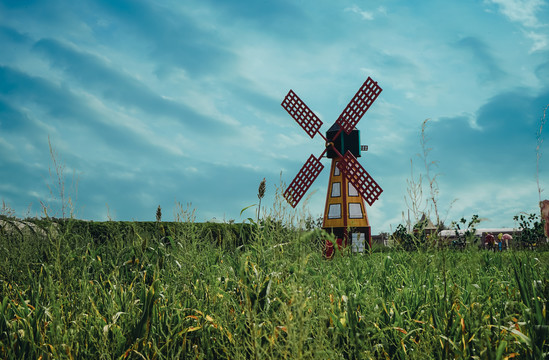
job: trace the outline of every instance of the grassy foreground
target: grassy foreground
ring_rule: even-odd
[[[249,227],[251,242],[239,247],[238,239],[224,238],[222,242],[198,231],[191,222],[177,234],[162,241],[149,234],[113,234],[109,240],[101,242],[89,236],[71,232],[70,225],[62,231],[51,228],[46,237],[34,232],[30,234],[0,234],[0,358],[11,359],[125,359],[504,359],[508,358],[541,359],[548,357],[549,321],[547,315],[547,300],[549,296],[549,252],[520,251],[497,253],[477,250],[417,252],[394,251],[379,253],[337,256],[331,262],[323,259],[318,239],[320,232],[291,231],[268,221],[261,227]]]

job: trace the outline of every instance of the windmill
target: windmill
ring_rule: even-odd
[[[371,229],[366,212],[365,203],[371,206],[379,197],[382,192],[381,188],[361,165],[357,160],[361,152],[367,150],[367,146],[360,146],[360,133],[355,126],[383,90],[369,76],[335,122],[329,129],[324,136],[319,130],[323,123],[297,95],[291,89],[287,94],[281,105],[307,133],[312,139],[317,134],[325,140],[325,148],[318,158],[312,154],[285,191],[283,195],[290,205],[295,208],[312,184],[322,171],[325,166],[319,161],[324,155],[332,160],[323,221],[323,229],[334,234],[338,240],[338,245],[347,245],[350,239],[351,244],[360,248],[360,244],[371,246]]]

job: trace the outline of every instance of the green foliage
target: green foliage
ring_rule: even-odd
[[[519,226],[522,230],[515,242],[519,247],[532,248],[536,247],[540,244],[545,242],[545,238],[544,227],[545,220],[540,220],[539,215],[533,214],[525,214],[521,213],[521,214],[514,216],[514,220],[519,223]]]
[[[520,259],[515,257],[512,262],[514,275],[519,289],[522,302],[521,308],[525,323],[526,336],[524,340],[529,346],[526,353],[531,359],[540,359],[549,357],[549,317],[547,314],[547,305],[549,297],[549,283],[547,267],[545,267],[545,276],[539,279],[539,269],[536,268],[542,267],[537,258],[533,259],[529,258]]]
[[[540,359],[547,355],[547,300],[549,296],[549,253],[541,251],[487,252],[477,250],[416,252],[380,249],[367,254],[349,254],[325,260],[322,255],[322,240],[327,236],[322,230],[302,231],[286,227],[281,221],[267,216],[258,222],[251,220],[248,224],[144,223],[80,223],[71,219],[58,225],[43,223],[39,230],[0,233],[0,267],[0,358],[195,359],[440,359],[466,358],[481,359],[527,358]]]
[[[415,224],[411,233],[409,233],[404,225],[399,224],[392,236],[398,247],[408,251],[427,250],[434,248],[437,241],[437,234],[428,232],[425,228],[428,221],[424,220]]]
[[[404,249],[407,250],[414,250],[418,247],[416,246],[417,242],[413,234],[409,233],[404,225],[399,224],[396,229],[392,236],[396,243]]]
[[[452,243],[452,247],[462,249],[468,246],[478,243],[478,239],[475,235],[476,226],[480,221],[479,216],[475,214],[468,223],[465,218],[461,218],[459,222],[452,222],[452,225],[451,225],[455,232],[456,238]],[[461,230],[461,226],[464,226],[467,225],[462,234]]]

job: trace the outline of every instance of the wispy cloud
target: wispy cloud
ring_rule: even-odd
[[[353,5],[353,6],[345,8],[345,11],[349,11],[354,13],[360,15],[362,19],[367,20],[373,20],[374,18],[374,13],[370,11],[366,11],[361,9],[358,5]]]
[[[532,40],[533,44],[529,52],[533,52],[545,50],[549,49],[549,35],[532,31],[526,31],[525,33],[527,37],[531,40]]]
[[[488,0],[489,3],[497,4],[502,14],[507,17],[510,21],[517,23],[523,27],[525,36],[533,42],[529,52],[534,52],[547,49],[549,44],[549,35],[546,30],[549,23],[546,16],[541,18],[539,14],[546,14],[541,10],[547,10],[548,6],[548,2],[541,0]]]
[[[539,20],[537,15],[542,8],[547,6],[546,2],[542,0],[487,0],[490,2],[499,5],[500,11],[512,21],[517,22],[526,27],[538,27],[546,23]]]
[[[549,61],[546,61],[535,68],[535,74],[539,80],[546,84],[549,83]]]
[[[150,115],[171,117],[190,127],[194,127],[198,123],[211,126],[216,125],[216,130],[223,124],[212,122],[212,118],[201,116],[180,103],[168,99],[149,89],[147,85],[125,73],[122,69],[114,67],[96,55],[80,51],[72,46],[50,39],[44,39],[37,42],[34,49],[47,58],[54,68],[63,72],[70,78],[78,82],[80,86],[85,86],[88,91],[93,91],[105,101],[129,108],[138,108]]]

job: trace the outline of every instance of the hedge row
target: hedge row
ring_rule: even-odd
[[[238,246],[249,242],[255,225],[244,223],[217,223],[207,222],[203,223],[191,222],[122,221],[89,221],[74,219],[27,219],[23,220],[0,216],[0,235],[17,238],[32,235],[41,236],[63,234],[91,239],[99,244],[118,239],[130,241],[136,238],[158,240],[167,243],[180,240],[207,239],[219,245],[227,245]]]

